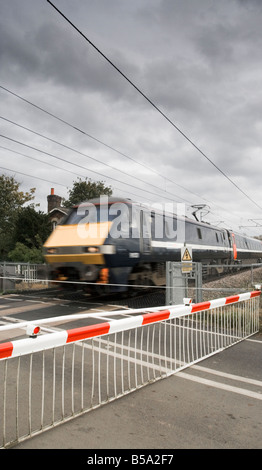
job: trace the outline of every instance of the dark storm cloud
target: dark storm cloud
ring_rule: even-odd
[[[55,4],[85,34],[198,146],[223,170],[255,198],[259,199],[261,162],[260,158],[262,121],[261,116],[262,93],[260,85],[262,77],[261,56],[262,37],[261,30],[262,11],[260,1],[222,0],[218,2],[210,0],[110,0],[83,1],[55,0]],[[0,21],[0,84],[27,98],[145,164],[148,168],[142,167],[100,145],[96,142],[1,91],[2,114],[85,153],[89,153],[119,169],[126,169],[131,177],[121,177],[123,181],[139,185],[134,178],[137,174],[158,187],[176,193],[176,187],[163,179],[162,175],[180,183],[213,202],[227,203],[225,208],[235,211],[237,221],[242,210],[248,216],[253,206],[201,155],[79,35],[61,18],[47,2],[38,0],[23,0],[23,8],[20,1],[3,2]],[[122,176],[118,173],[60,148],[20,130],[19,137],[27,142],[33,141],[48,150],[108,175]],[[71,186],[73,177],[61,172],[64,183]],[[15,137],[19,130],[9,124],[5,130]],[[37,172],[45,173],[46,168],[38,166]],[[184,195],[196,202],[193,195],[185,192]],[[22,163],[13,157],[14,165]],[[259,210],[253,207],[255,217]]]
[[[112,99],[116,100],[125,94],[126,86],[112,70],[104,62],[85,41],[80,39],[67,25],[56,17],[49,18],[46,11],[43,18],[39,17],[37,23],[30,21],[30,27],[26,30],[19,27],[19,10],[10,12],[7,8],[7,18],[9,15],[9,22],[3,14],[0,21],[1,28],[0,39],[0,55],[2,74],[2,78],[9,81],[11,76],[14,84],[26,84],[32,81],[71,88],[77,91],[92,93],[93,92],[103,93],[106,98],[107,94]],[[130,64],[120,52],[117,57],[128,73],[135,69],[134,65]],[[25,22],[29,22],[31,10],[27,10],[28,18],[24,12]]]

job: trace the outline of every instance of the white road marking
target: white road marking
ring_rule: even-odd
[[[196,365],[195,364],[192,368],[200,371],[207,372],[211,374],[227,378],[238,381],[243,382],[262,387],[262,381],[252,379],[227,373],[208,368]]]
[[[216,388],[246,396],[250,398],[254,398],[260,400],[262,400],[262,392],[260,393],[237,387],[228,385],[223,383],[221,383],[207,379],[202,378],[191,374],[182,372],[178,372],[175,376],[179,377],[208,386]],[[261,387],[261,383],[260,381],[260,385]]]
[[[262,346],[262,340],[257,340],[248,338],[246,341],[251,342],[260,343]]]

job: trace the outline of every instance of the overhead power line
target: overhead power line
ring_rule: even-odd
[[[185,191],[190,193],[206,201],[207,202],[211,203],[211,201],[209,201],[202,196],[185,187],[164,175],[160,174],[158,171],[143,163],[138,161],[132,157],[129,156],[110,145],[97,138],[76,126],[70,123],[62,118],[32,102],[12,91],[1,85],[0,86],[1,89],[9,93],[19,99],[48,115],[66,125],[77,131],[100,144],[115,152],[121,156],[126,158],[135,163],[154,173],[158,176],[184,190]],[[217,205],[213,203],[211,204]]]
[[[83,175],[72,171],[65,168],[61,168],[61,166],[58,166],[51,163],[25,154],[6,147],[1,145],[0,144],[0,149],[4,149],[5,150],[32,160],[38,163],[38,169],[39,167],[39,163],[42,163],[48,166],[50,166],[59,170],[60,171],[64,171],[71,174],[81,178],[83,177]],[[111,189],[123,192],[124,190],[115,186]],[[43,180],[53,184],[58,184],[65,187],[69,187],[59,183],[55,183],[48,180]],[[24,174],[24,175],[34,179],[35,178],[37,178],[32,174],[33,175]],[[125,190],[127,193],[137,197],[137,195],[129,191]],[[152,203],[152,199],[148,199],[143,196],[145,200],[146,199]],[[5,169],[12,172],[17,170],[7,169]]]
[[[44,165],[50,166],[59,170],[59,171],[63,171],[81,178],[83,177],[83,174],[80,174],[66,168],[59,166],[55,165],[51,163],[28,155],[14,150],[1,145],[0,144],[0,149],[2,149],[24,157],[34,161],[38,163],[38,169],[39,167],[39,163],[46,164]],[[30,175],[23,173],[11,169],[0,167],[0,169],[9,170],[7,171],[19,173],[25,176],[29,177],[33,179],[37,178],[52,184],[57,184],[61,186],[68,187],[60,183],[53,182],[42,178],[36,177],[35,173]],[[125,188],[124,190],[114,185],[112,189],[118,191],[137,197],[137,194],[135,194]],[[12,140],[6,136],[1,136],[5,138],[21,145],[26,145],[21,142]],[[148,201],[152,204],[153,200],[148,198],[143,195],[143,199]],[[144,193],[144,189],[136,187],[138,188],[135,189]],[[40,152],[43,152],[38,149],[34,149]],[[58,158],[51,154],[50,154],[54,158]],[[229,224],[232,223],[228,219]],[[71,163],[70,162],[66,161],[64,162]],[[102,176],[104,175],[99,175]]]
[[[125,175],[129,177],[131,173],[128,173],[119,168],[116,168],[107,163],[103,162],[100,160],[75,149],[67,145],[46,136],[27,127],[17,123],[2,116],[0,116],[0,120],[1,119],[20,128],[21,128],[38,136],[54,143],[67,149],[92,160],[109,168],[115,170],[113,171],[118,171]],[[184,199],[179,196],[172,193],[172,194],[165,191],[151,183],[147,181],[143,180],[136,175],[135,177],[137,181],[139,181],[152,187],[158,190],[163,191],[167,194],[170,194],[171,196],[176,197],[189,203],[191,202]]]
[[[216,168],[227,180],[255,205],[262,210],[262,207],[247,194],[222,170],[186,135],[157,105],[129,78],[128,78],[126,74],[107,57],[87,36],[71,21],[49,0],[46,1],[68,22],[88,43],[109,63],[129,84],[147,101],[147,102],[169,122],[199,153],[206,159],[208,160],[210,164]]]
[[[187,192],[193,194],[193,195],[222,210],[225,209],[214,202],[209,200],[189,189],[183,186],[172,180],[164,175],[162,175],[154,169],[140,162],[118,150],[104,142],[72,124],[67,121],[34,103],[21,96],[7,88],[0,85],[0,89],[5,91],[35,108],[57,120],[66,125],[101,144],[115,152],[139,165],[140,165],[153,172],[167,181],[173,184]],[[12,121],[7,120],[11,123]]]
[[[32,177],[33,176],[19,171],[17,170],[10,169],[5,167],[1,167],[0,165],[0,169],[5,171],[9,171],[15,173],[28,177]],[[38,177],[34,175],[33,178],[36,179],[47,182],[51,184],[58,185],[65,187],[67,187],[67,186],[61,183],[57,182],[50,181],[46,179],[39,177]]]
[[[136,189],[153,195],[156,196],[156,192],[153,192],[143,188],[140,188],[136,186],[129,183],[124,182],[116,178],[107,175],[103,175],[102,173],[96,171],[78,164],[77,163],[73,163],[60,157],[54,155],[48,152],[42,150],[30,145],[24,143],[7,136],[0,134],[0,138],[1,137],[8,140],[18,144],[49,156],[56,159],[77,167],[89,172],[91,172],[97,174],[101,177],[101,176],[112,180],[122,184],[124,183],[126,185]],[[168,198],[167,196],[163,196],[159,195],[160,196],[173,202],[174,202],[174,199]]]

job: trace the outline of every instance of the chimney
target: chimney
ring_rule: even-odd
[[[59,196],[55,195],[54,190],[54,188],[51,188],[51,194],[47,196],[48,208],[48,213],[54,209],[55,208],[57,208],[61,207],[62,198]]]

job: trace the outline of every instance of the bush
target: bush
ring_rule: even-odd
[[[17,242],[14,249],[9,252],[8,254],[8,258],[10,261],[17,262],[28,262],[36,264],[40,264],[44,263],[44,258],[41,249],[33,247],[34,248],[30,248],[20,242]]]

